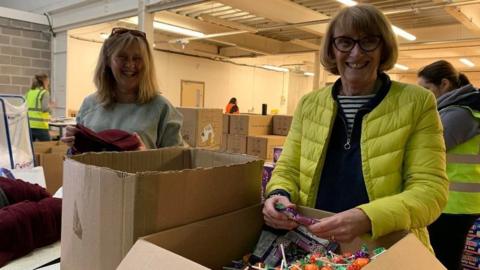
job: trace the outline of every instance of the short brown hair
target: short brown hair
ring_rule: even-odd
[[[379,72],[391,69],[397,61],[398,55],[398,47],[396,37],[393,31],[390,23],[383,13],[373,6],[366,4],[362,4],[344,8],[337,13],[328,26],[326,33],[322,41],[322,47],[320,55],[320,60],[325,69],[338,76],[339,73],[333,52],[333,37],[335,30],[339,29],[346,30],[351,30],[360,33],[372,35],[379,35],[382,39],[382,49]]]
[[[126,31],[112,31],[112,33],[108,39],[106,39],[101,49],[94,76],[94,82],[97,88],[97,97],[100,103],[105,107],[110,107],[117,101],[116,94],[116,82],[110,67],[110,63],[112,55],[125,48],[135,43],[139,45],[143,61],[143,67],[140,76],[139,90],[136,102],[140,104],[144,104],[149,102],[159,93],[155,76],[155,69],[152,54],[148,43],[143,32],[135,30],[122,29]],[[115,28],[112,30],[123,30],[119,28]],[[135,34],[140,32],[144,35]]]

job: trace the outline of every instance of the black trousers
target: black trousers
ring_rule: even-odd
[[[449,270],[457,270],[461,269],[461,260],[464,249],[468,231],[478,217],[478,215],[450,214],[441,214],[441,216],[434,222],[428,228],[431,243],[437,257],[442,264]]]
[[[49,141],[51,140],[48,129],[43,129],[31,128],[32,141]]]

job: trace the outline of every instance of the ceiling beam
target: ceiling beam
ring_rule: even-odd
[[[288,52],[306,51],[305,47],[294,44],[283,42],[270,38],[250,33],[244,33],[232,35],[222,35],[222,33],[227,33],[232,32],[232,29],[196,19],[166,11],[163,11],[155,14],[155,20],[202,32],[208,35],[208,34],[212,33],[212,37],[205,39],[220,43],[233,44],[242,49],[260,54],[278,54]],[[241,32],[246,30],[237,30]],[[215,34],[219,34],[219,36],[215,36]],[[196,38],[192,40],[200,40]]]
[[[475,5],[463,6],[448,6],[444,8],[445,11],[460,22],[467,28],[472,31],[478,34],[480,33],[480,3]]]
[[[307,41],[298,39],[294,39],[290,41],[292,43],[309,49],[316,50],[316,51],[320,50],[321,46],[317,44]]]
[[[204,21],[216,24],[222,26],[227,27],[238,30],[243,30],[254,33],[258,30],[257,29],[253,27],[248,26],[232,21],[230,21],[222,19],[209,15],[204,14],[198,17],[200,19]]]
[[[329,17],[288,0],[216,0],[216,1],[232,7],[238,9],[278,22],[293,23],[299,23],[309,21],[315,21],[329,19]],[[316,25],[303,26],[299,29],[321,36],[323,36],[326,31],[327,24],[318,24]]]

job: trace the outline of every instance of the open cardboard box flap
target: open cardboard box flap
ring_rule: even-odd
[[[252,252],[260,235],[263,223],[263,218],[260,204],[234,212],[197,222],[149,235],[139,239],[121,263],[117,269],[121,270],[134,269],[142,270],[165,269],[188,269],[192,270],[221,269],[232,261],[241,258],[247,253]],[[367,270],[378,270],[382,269],[397,270],[426,270],[436,270],[445,269],[432,253],[427,250],[415,235],[404,232],[397,232],[381,238],[373,242],[363,239],[358,239],[347,245],[340,245],[343,251],[355,251],[359,249],[361,244],[365,243],[371,247],[383,246],[389,249],[362,269]],[[300,207],[301,212],[311,217],[320,218],[331,215],[331,213]]]
[[[258,204],[260,200],[260,190],[261,172],[263,161],[255,157],[205,150],[182,148],[163,148],[165,149],[134,152],[113,152],[89,153],[71,157],[65,161],[62,212],[62,269],[73,269],[104,270],[115,269],[139,237],[224,214]]]

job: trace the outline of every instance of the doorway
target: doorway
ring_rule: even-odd
[[[203,108],[204,106],[205,86],[205,82],[191,81],[181,80],[181,98],[180,107],[194,107]]]

